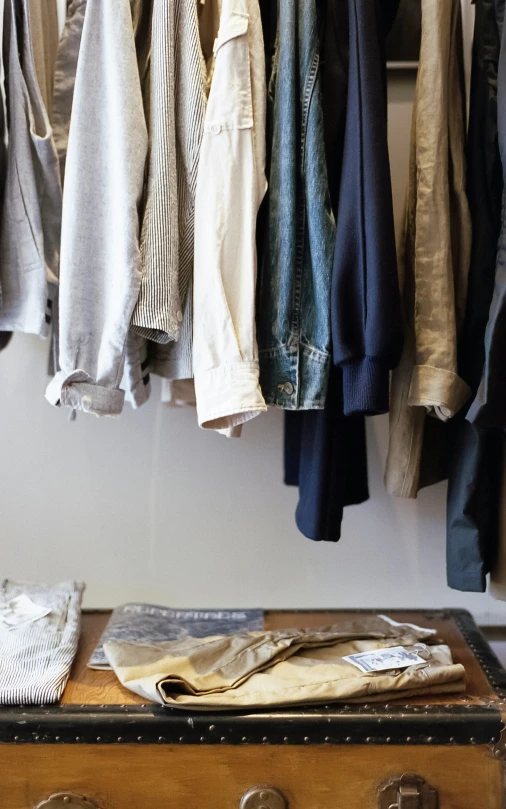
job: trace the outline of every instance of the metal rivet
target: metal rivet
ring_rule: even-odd
[[[226,737],[222,736],[224,737],[221,737],[221,741],[222,743],[226,742]]]
[[[81,738],[80,736],[76,736],[76,740],[78,743],[81,739]]]
[[[372,737],[367,737],[366,740],[367,743],[371,743],[372,741]]]
[[[351,736],[347,736],[349,737],[346,737],[346,742],[350,742],[352,741],[352,737]]]
[[[307,743],[310,741],[309,737],[305,736],[304,738],[304,742]]]
[[[434,738],[430,736],[428,738],[427,736],[426,742],[428,743],[432,743],[434,740]]]
[[[283,740],[285,742],[283,743],[288,743],[289,739],[289,738],[285,736]]]
[[[409,743],[411,742],[412,738],[413,737],[409,736],[407,737],[406,738],[406,742]]]
[[[453,737],[450,737],[449,741],[451,742],[449,743],[454,743],[455,741],[455,737],[451,736]]]
[[[471,744],[476,744],[477,742],[475,737],[471,737],[470,740]]]
[[[209,727],[209,731],[212,732],[216,730],[215,725],[210,725]]]
[[[391,741],[391,737],[387,737],[386,739],[386,743],[390,743]]]
[[[127,707],[124,703],[122,706],[121,704],[121,708],[124,709]]]
[[[101,737],[99,736],[97,736],[97,742],[100,742],[101,741]]]
[[[163,742],[164,741],[164,737],[161,736],[158,738],[159,742]]]
[[[123,741],[123,737],[119,736],[117,740],[118,742],[122,742]]]
[[[137,741],[141,742],[143,737],[142,736],[138,736],[137,739]]]
[[[205,742],[206,740],[205,736],[201,736],[200,739],[201,742]]]
[[[248,741],[247,737],[243,736],[245,737],[242,737],[242,742],[246,742]]]
[[[15,736],[14,739],[15,741],[19,741],[20,736],[19,738],[19,736]]]
[[[182,737],[179,737],[179,741],[181,744],[184,740],[184,736],[180,736]],[[162,739],[162,737],[160,737],[160,742]]]
[[[325,738],[325,743],[329,743],[330,742],[330,738],[331,737],[327,736]]]
[[[266,737],[264,736],[262,740],[264,744],[268,743],[269,741],[268,737]]]
[[[37,742],[40,738],[40,736],[38,735],[34,735],[34,738]]]
[[[59,741],[60,740],[60,736],[55,736],[55,741]]]

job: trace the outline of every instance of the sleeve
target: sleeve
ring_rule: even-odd
[[[263,44],[258,7],[256,16],[248,14],[256,3],[247,4],[242,0],[233,0],[231,13],[222,17],[215,47],[216,62],[206,116],[197,183],[195,217],[194,316],[194,372],[198,422],[201,427],[222,431],[227,435],[236,435],[235,428],[265,411],[266,407],[259,385],[259,366],[255,327],[256,250],[255,233],[258,209],[265,190],[265,76]],[[251,49],[248,35],[249,27],[253,25]]]
[[[101,415],[120,415],[125,393],[120,389],[129,324],[138,295],[140,283],[139,224],[138,211],[143,190],[147,145],[147,133],[129,0],[88,0],[76,77],[66,168],[62,232],[59,309],[60,313],[60,370],[48,386],[46,397],[54,405],[64,405]]]
[[[349,19],[350,41],[348,102],[343,161],[338,212],[331,308],[334,363],[342,368],[344,391],[344,411],[346,415],[359,414],[373,415],[387,412],[389,407],[389,371],[397,365],[402,351],[403,339],[387,135],[385,65],[376,3],[369,0],[349,0]]]
[[[162,344],[166,344],[179,338],[182,315],[178,283],[179,261],[178,190],[175,117],[176,111],[175,86],[175,60],[174,45],[176,4],[162,0],[155,0],[152,10],[150,82],[151,86],[150,119],[150,148],[147,196],[141,235],[142,277],[138,300],[132,316],[132,329],[145,338]]]
[[[446,4],[435,4],[429,1],[422,8],[424,20],[417,90],[416,119],[416,203],[413,248],[413,260],[415,299],[412,315],[415,335],[415,354],[407,404],[416,407],[424,407],[443,421],[454,416],[469,398],[470,389],[458,372],[457,341],[462,325],[466,299],[471,247],[471,224],[465,186],[465,113],[463,75],[462,35],[459,0]]]
[[[504,367],[506,336],[506,191],[503,190],[502,200],[501,223],[496,257],[494,287],[485,334],[485,361],[482,376],[475,399],[472,403],[467,416],[468,420],[480,427],[506,427],[506,375]],[[503,26],[498,67],[497,96],[497,118],[499,150],[503,166],[503,184],[506,179],[506,120],[505,89],[506,67],[506,26]]]

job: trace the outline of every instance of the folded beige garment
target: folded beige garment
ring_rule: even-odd
[[[300,630],[294,629],[195,639],[188,637],[165,643],[141,644],[116,641],[105,644],[105,651],[111,665],[123,685],[143,697],[168,706],[194,710],[266,707],[338,701],[354,702],[386,700],[420,694],[464,691],[464,668],[459,664],[453,664],[450,649],[443,645],[415,647],[424,662],[404,669],[366,674],[342,658],[352,654],[397,646],[412,647],[425,641],[434,641],[434,631],[408,625],[393,625],[379,617],[353,618],[344,625],[317,630]]]

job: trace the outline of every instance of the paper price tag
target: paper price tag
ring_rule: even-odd
[[[43,607],[34,603],[27,595],[23,594],[8,602],[0,603],[0,624],[9,630],[15,629],[38,620],[50,613],[51,609]]]
[[[386,648],[368,652],[359,653],[343,657],[344,660],[350,663],[365,673],[405,668],[414,665],[427,662],[420,655],[401,646]]]

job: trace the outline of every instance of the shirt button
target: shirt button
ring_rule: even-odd
[[[221,126],[219,124],[215,123],[210,126],[210,132],[214,134],[218,134],[221,130]]]
[[[180,311],[178,311],[177,314],[177,319],[179,323],[181,323],[183,319],[183,313]]]

